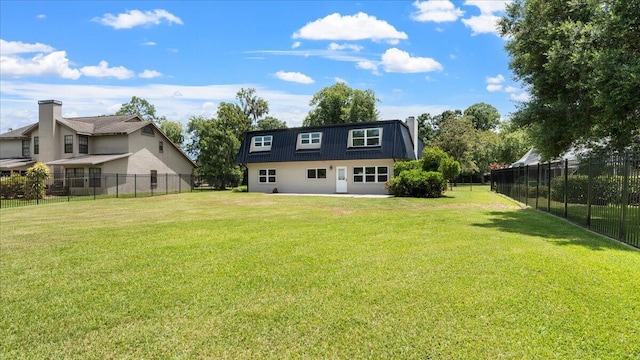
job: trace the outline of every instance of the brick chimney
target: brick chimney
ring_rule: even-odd
[[[60,119],[62,118],[61,114],[62,102],[57,100],[43,100],[38,101],[39,109],[39,121],[38,125],[39,147],[39,161],[46,163],[54,160],[60,157],[59,142],[56,126],[56,119]]]

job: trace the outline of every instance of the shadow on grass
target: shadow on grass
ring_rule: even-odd
[[[515,211],[495,211],[488,213],[491,217],[488,223],[476,223],[472,225],[479,227],[495,229],[502,232],[513,233],[531,236],[542,237],[548,242],[561,246],[574,245],[583,246],[593,250],[615,249],[618,250],[635,251],[633,249],[616,240],[592,233],[587,230],[565,220],[531,209],[522,209]]]

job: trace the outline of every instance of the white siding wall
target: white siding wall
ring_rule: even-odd
[[[348,183],[347,188],[347,194],[388,194],[384,183],[354,183],[354,167],[387,166],[389,180],[393,174],[393,159],[379,159],[377,160],[359,160],[337,161],[307,162],[254,163],[248,164],[248,187],[250,192],[258,192],[271,193],[275,187],[281,193],[305,193],[328,194],[336,193],[336,166],[346,166]],[[276,169],[276,182],[265,184],[258,182],[259,169]],[[327,179],[307,179],[307,170],[316,168],[323,168],[327,170]]]

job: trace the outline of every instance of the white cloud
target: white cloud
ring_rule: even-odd
[[[342,83],[347,84],[348,82],[344,79],[339,77],[335,77],[334,80],[337,83]]]
[[[2,133],[9,128],[18,128],[38,121],[38,111],[37,100],[54,99],[63,101],[63,116],[76,113],[80,116],[93,116],[103,114],[113,114],[134,95],[143,97],[155,106],[158,114],[165,115],[168,119],[179,121],[185,126],[191,116],[200,115],[207,117],[215,116],[216,106],[221,102],[235,102],[236,92],[241,88],[255,88],[260,96],[269,102],[270,115],[287,122],[288,126],[300,126],[310,108],[308,104],[314,94],[294,94],[263,88],[259,84],[245,83],[218,85],[188,86],[169,84],[148,84],[140,86],[130,85],[115,86],[95,85],[38,83],[3,80],[0,84],[0,124]],[[23,112],[29,114],[19,118],[11,115]],[[184,96],[174,97],[177,92]]]
[[[24,53],[49,53],[54,51],[54,48],[48,45],[40,43],[32,43],[34,44],[19,42],[21,41],[6,41],[0,38],[0,56],[10,55]]]
[[[362,46],[354,44],[341,44],[333,43],[333,42],[328,45],[328,50],[336,51],[345,50],[351,50],[355,52],[360,52],[363,48]]]
[[[147,79],[159,77],[163,75],[162,73],[154,70],[151,70],[145,69],[143,72],[138,74],[138,77]]]
[[[530,96],[528,93],[524,92],[523,93],[517,94],[512,94],[510,95],[510,99],[515,101],[522,102],[526,102],[530,100]]]
[[[510,93],[514,93],[518,91],[519,89],[515,87],[511,86],[507,86],[505,89],[505,92]]]
[[[295,49],[301,46],[301,42],[299,41],[297,41],[293,43],[291,47],[293,49]]]
[[[501,18],[495,14],[505,12],[506,5],[512,2],[511,0],[497,0],[493,1],[481,0],[466,0],[464,5],[477,7],[480,10],[481,14],[477,16],[473,16],[462,20],[463,23],[472,30],[472,36],[485,33],[493,33],[498,35],[498,22]]]
[[[418,10],[410,16],[414,21],[424,22],[450,22],[455,21],[460,17],[464,15],[464,12],[455,6],[451,1],[435,0],[429,0],[425,1],[416,1],[412,4]]]
[[[276,77],[284,81],[293,82],[304,84],[310,84],[314,83],[314,80],[308,76],[299,72],[292,72],[278,71],[275,75],[277,76]]]
[[[109,67],[107,62],[103,60],[99,64],[98,66],[85,66],[80,69],[83,75],[91,77],[97,77],[101,78],[106,77],[114,77],[121,80],[131,78],[135,75],[133,71],[121,66],[117,67]]]
[[[150,41],[148,41],[141,44],[144,46],[153,46],[157,45],[156,42]]]
[[[463,5],[471,6],[475,6],[479,8],[482,14],[492,14],[498,12],[504,12],[506,8],[506,5],[512,2],[512,0],[493,0],[489,1],[485,0],[467,0]]]
[[[505,81],[505,79],[503,75],[499,74],[497,76],[493,77],[486,77],[486,82],[489,84],[499,84]]]
[[[487,85],[486,89],[490,92],[502,91],[503,90],[503,86],[502,84],[505,80],[504,76],[500,74],[496,75],[498,76],[492,77],[486,77],[486,81]]]
[[[156,10],[143,12],[139,10],[132,10],[127,13],[123,13],[116,15],[108,13],[101,18],[94,18],[93,20],[107,26],[109,26],[115,29],[128,29],[139,26],[159,25],[163,20],[170,24],[174,23],[181,25],[183,24],[182,20],[178,17],[163,9],[154,9]]]
[[[382,56],[382,64],[386,72],[413,73],[437,71],[441,71],[443,68],[441,64],[432,58],[422,57],[411,57],[409,53],[395,48],[390,48]]]
[[[408,38],[407,33],[396,30],[395,27],[383,20],[379,20],[375,17],[362,12],[360,12],[352,16],[347,15],[343,16],[339,13],[335,13],[308,23],[292,35],[293,39],[326,40],[348,40],[352,41],[369,39],[375,41],[384,41],[393,44]]]
[[[378,69],[378,64],[375,62],[367,60],[357,61],[356,66],[357,68],[365,70],[371,70],[374,74],[378,75],[379,74]]]
[[[46,17],[46,15],[44,14],[40,14],[36,16],[38,20],[39,19],[45,19]]]
[[[462,20],[463,23],[472,30],[472,36],[485,33],[493,33],[497,34],[498,28],[498,21],[500,20],[500,16],[485,14],[481,14],[481,15]]]
[[[11,56],[0,56],[0,77],[44,76],[58,76],[62,78],[76,80],[81,76],[81,72],[68,66],[70,62],[66,55],[66,51],[55,51],[48,54],[39,54],[31,58],[27,59]]]

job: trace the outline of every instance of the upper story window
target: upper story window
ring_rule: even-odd
[[[272,135],[265,135],[263,136],[254,136],[252,139],[251,145],[250,152],[263,151],[270,151],[272,143]]]
[[[164,148],[164,144],[163,141],[159,141],[159,153],[163,153]]]
[[[39,138],[38,136],[34,136],[33,138],[34,144],[34,154],[39,154]]]
[[[316,149],[321,147],[322,133],[320,132],[313,132],[311,133],[302,133],[298,135],[297,145],[296,149]]]
[[[367,129],[356,129],[350,130],[349,135],[349,147],[373,147],[381,145],[382,128],[371,128]]]
[[[30,140],[23,140],[22,143],[22,155],[23,157],[27,157],[30,156]]]
[[[67,153],[73,153],[73,135],[65,135],[64,138],[64,152]]]
[[[89,142],[89,137],[80,135],[78,138],[79,142],[79,153],[84,154],[88,154]]]
[[[152,125],[148,125],[142,128],[142,134],[151,136],[155,136],[154,130]]]

